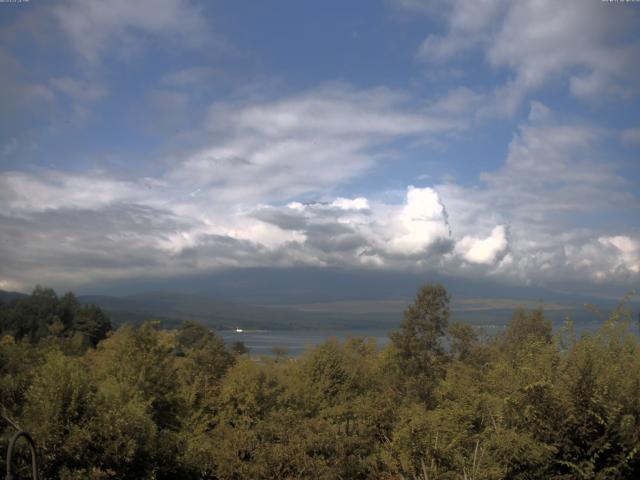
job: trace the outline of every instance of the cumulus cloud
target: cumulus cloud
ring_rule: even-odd
[[[456,245],[456,251],[465,261],[479,265],[486,258],[493,263],[492,272],[503,277],[538,283],[584,280],[626,282],[634,275],[632,253],[628,253],[624,262],[622,251],[632,252],[639,233],[630,224],[620,238],[629,238],[628,242],[620,241],[618,247],[601,239],[619,237],[597,227],[591,222],[576,222],[576,218],[603,215],[610,211],[633,218],[637,215],[637,198],[630,192],[628,183],[616,173],[616,164],[606,155],[604,146],[610,135],[608,131],[583,123],[568,123],[557,120],[552,111],[538,103],[533,103],[529,119],[514,135],[502,168],[482,173],[479,183],[471,188],[452,183],[441,184],[434,187],[447,209],[453,231],[460,239]]]
[[[369,209],[369,203],[367,199],[363,197],[359,197],[352,199],[344,198],[340,197],[333,201],[331,205],[340,208],[344,210],[364,210]]]
[[[601,283],[605,282],[609,283],[632,282],[637,281],[640,270],[640,237],[633,238],[626,235],[618,235],[616,236],[603,236],[596,238],[589,238],[580,243],[567,244],[562,251],[565,269],[570,270],[575,278],[582,276],[586,279]],[[551,272],[556,273],[558,268],[548,267]]]
[[[257,205],[251,210],[222,217],[205,219],[181,214],[171,209],[151,206],[157,199],[134,197],[127,189],[113,190],[112,195],[87,203],[85,196],[100,184],[90,184],[88,177],[84,190],[71,181],[41,189],[32,204],[16,200],[1,218],[0,253],[6,260],[0,273],[0,281],[23,288],[35,279],[56,284],[76,285],[98,280],[124,278],[139,275],[177,275],[181,273],[239,266],[372,266],[386,268],[416,265],[435,265],[453,248],[444,209],[435,192],[428,188],[409,188],[404,203],[397,205],[371,203],[365,198],[338,198],[331,202],[305,204],[293,202],[283,206]],[[65,188],[82,190],[58,204],[54,201]],[[41,179],[30,184],[31,192],[47,183]]]
[[[409,146],[433,144],[443,148],[482,119],[516,112],[533,93],[562,90],[581,100],[625,98],[637,92],[639,47],[629,34],[638,12],[598,2],[504,1],[387,0],[417,17],[429,15],[431,31],[415,49],[419,65],[427,64],[439,75],[463,63],[479,76],[465,85],[453,85],[445,95],[437,95],[446,85],[434,81],[436,96],[418,101],[415,95],[385,87],[360,89],[344,84],[327,84],[296,93],[277,96],[245,91],[212,104],[211,83],[233,75],[234,67],[213,65],[213,59],[184,57],[144,87],[134,108],[120,109],[135,93],[117,97],[114,65],[160,46],[196,50],[211,45],[211,30],[201,11],[204,7],[188,0],[98,1],[66,0],[26,12],[21,28],[12,27],[12,49],[0,48],[0,157],[7,165],[0,174],[0,288],[26,288],[37,282],[70,286],[139,275],[166,276],[231,267],[309,265],[391,269],[408,268],[482,276],[488,274],[524,282],[574,281],[625,282],[639,279],[640,235],[633,221],[614,223],[620,227],[607,231],[601,219],[612,214],[631,220],[637,218],[637,197],[604,145],[618,139],[632,148],[640,139],[637,126],[616,132],[583,121],[560,119],[543,103],[532,101],[529,117],[516,128],[503,158],[490,159],[492,167],[476,178],[441,181],[424,149]],[[107,170],[72,170],[75,159],[61,159],[68,171],[56,171],[20,164],[29,129],[57,127],[61,117],[85,120],[90,112],[101,115],[107,127],[137,107],[148,110],[147,132],[189,130],[157,143],[163,157],[139,168],[152,177],[120,177]],[[34,47],[20,41],[53,17],[51,37],[80,62],[59,66],[55,73],[38,79],[38,70],[12,56]],[[403,169],[401,193],[391,201],[389,192],[358,192],[358,181],[399,159],[420,173],[415,179]],[[114,103],[102,111],[107,94],[114,94]],[[57,136],[41,150],[66,140]],[[81,151],[70,142],[70,156]]]
[[[597,240],[604,245],[613,245],[617,250],[618,256],[620,260],[618,264],[615,268],[621,267],[631,272],[640,273],[640,242],[627,236],[618,235],[620,236],[614,236],[602,237]]]
[[[508,245],[506,230],[503,225],[499,225],[494,228],[489,236],[485,238],[481,238],[474,236],[464,236],[456,245],[456,249],[467,262],[478,264],[494,264],[506,252]]]
[[[434,270],[446,273],[491,274],[526,282],[550,279],[590,278],[594,281],[631,279],[639,274],[640,238],[630,235],[599,236],[586,230],[564,232],[548,227],[545,219],[537,222],[523,221],[515,209],[510,211],[496,205],[488,192],[460,190],[459,194],[475,205],[477,219],[460,224],[455,196],[446,187],[408,187],[403,203],[392,204],[362,197],[350,198],[339,197],[327,202],[291,202],[285,205],[263,204],[219,214],[203,214],[197,197],[161,204],[155,191],[113,181],[75,178],[67,181],[57,178],[51,186],[48,180],[19,178],[21,185],[28,185],[32,201],[17,198],[17,188],[3,190],[9,209],[1,216],[0,255],[6,259],[0,272],[0,282],[22,289],[36,281],[73,286],[107,279],[130,278],[138,275],[169,276],[221,268],[268,266],[330,266],[396,269],[403,268]],[[111,191],[90,199],[89,192]],[[4,182],[15,187],[17,179],[13,176]],[[510,218],[510,228],[498,221]],[[185,208],[185,202],[192,202],[191,208]]]
[[[539,283],[590,279],[594,282],[628,282],[639,277],[640,234],[632,229],[611,232],[594,229],[588,222],[567,228],[566,215],[590,215],[638,204],[624,180],[617,175],[614,163],[602,157],[602,146],[613,134],[590,124],[561,122],[548,107],[533,102],[529,119],[515,132],[502,166],[482,174],[476,184],[445,183],[407,188],[400,202],[383,201],[376,195],[348,197],[331,194],[332,188],[346,183],[383,159],[378,155],[395,142],[458,131],[460,125],[431,117],[430,106],[424,111],[406,103],[406,98],[388,90],[355,91],[345,87],[326,88],[287,98],[241,105],[217,104],[210,110],[208,145],[166,162],[166,169],[155,177],[121,180],[105,172],[65,173],[46,170],[0,173],[0,202],[5,207],[0,218],[0,255],[5,259],[0,270],[0,283],[22,289],[39,282],[70,287],[106,279],[177,275],[221,268],[294,265],[427,270],[466,275],[491,275],[510,280]]]
[[[391,220],[393,235],[389,242],[391,249],[400,253],[416,254],[425,251],[432,245],[439,243],[446,243],[447,238],[450,233],[445,208],[442,204],[436,192],[429,188],[419,188],[409,187],[407,194],[406,203],[398,213]]]
[[[436,185],[436,190],[447,207],[454,230],[466,234],[469,227],[473,235],[479,230],[488,231],[496,225],[511,222],[521,223],[523,228],[534,225],[548,225],[552,222],[560,223],[564,216],[579,212],[596,212],[635,204],[635,198],[629,190],[629,185],[617,172],[617,165],[606,154],[605,145],[611,134],[605,129],[580,122],[565,122],[556,118],[552,111],[534,101],[528,121],[521,124],[512,137],[503,165],[499,168],[481,173],[479,184],[471,188],[452,183]]]
[[[375,203],[370,205],[369,201],[363,198],[349,199],[340,198],[330,203],[318,203],[308,204],[292,203],[283,208],[268,207],[254,212],[256,218],[285,230],[294,230],[303,235],[305,245],[315,249],[321,257],[339,254],[342,262],[356,264],[360,263],[392,266],[401,261],[424,262],[447,253],[452,247],[445,209],[436,193],[430,188],[408,187],[404,203],[397,205]]]
[[[223,103],[212,106],[209,116],[206,145],[165,161],[166,169],[154,177],[122,180],[104,171],[77,173],[37,170],[29,172],[7,171],[0,174],[0,202],[6,207],[3,222],[18,221],[13,227],[27,237],[29,231],[38,232],[31,244],[8,242],[6,257],[21,258],[9,250],[25,246],[37,252],[46,248],[35,241],[53,245],[69,243],[66,235],[41,219],[64,212],[69,231],[83,248],[105,253],[144,251],[150,273],[179,272],[189,264],[201,269],[235,265],[301,264],[305,265],[382,264],[391,253],[402,257],[429,248],[444,227],[439,227],[437,196],[421,198],[419,190],[411,191],[404,207],[380,207],[377,221],[366,220],[374,209],[367,198],[331,197],[331,189],[364,173],[391,150],[390,143],[445,134],[463,127],[443,116],[433,116],[413,105],[409,98],[387,89],[356,90],[344,85],[332,85],[287,98],[239,104]],[[138,234],[152,216],[128,214],[129,222],[106,221],[126,208],[157,211],[160,218],[180,219],[180,227],[166,225],[167,230],[153,237]],[[61,252],[57,269],[52,264],[57,248],[51,248],[47,262],[34,255],[32,268],[5,265],[6,272],[21,270],[22,281],[35,273],[37,265],[66,279],[69,257]],[[72,226],[73,212],[78,211],[78,222],[91,222],[90,211],[105,225],[119,224],[119,232],[104,239],[104,244],[96,237],[86,238],[84,225]],[[122,266],[100,270],[88,261],[78,281],[96,277],[135,274],[135,261],[130,269]],[[323,195],[331,200],[313,207],[298,201]],[[157,255],[167,255],[164,267],[153,263]],[[289,201],[285,211],[272,205]],[[57,86],[65,88],[76,85],[65,80]],[[237,254],[231,254],[233,244],[238,246]]]

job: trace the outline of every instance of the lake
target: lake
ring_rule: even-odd
[[[320,344],[333,337],[341,341],[355,337],[364,337],[374,339],[379,347],[385,346],[389,341],[388,335],[391,329],[363,329],[341,330],[246,330],[239,332],[232,330],[217,331],[228,345],[238,341],[243,342],[252,356],[273,355],[273,348],[285,348],[288,356],[300,356],[308,347]],[[596,321],[590,322],[577,322],[574,326],[577,336],[597,330],[601,323]],[[504,329],[504,325],[477,325],[481,337],[486,336],[490,337],[499,333]],[[554,333],[562,326],[560,322],[554,322]],[[632,332],[637,333],[636,329],[632,327]]]
[[[273,348],[285,348],[288,356],[299,356],[308,348],[322,343],[331,338],[343,341],[349,338],[362,337],[375,340],[378,347],[384,347],[389,341],[389,333],[392,329],[362,329],[340,330],[297,330],[246,330],[239,332],[232,330],[217,331],[228,345],[238,341],[243,342],[252,356],[269,355],[274,355]],[[481,328],[485,335],[494,335],[504,327],[492,325],[485,325]]]
[[[226,330],[217,332],[224,340],[228,344],[239,341],[243,342],[251,355],[273,355],[273,349],[277,347],[286,349],[288,356],[299,356],[310,346],[321,344],[332,337],[342,341],[349,338],[362,337],[375,339],[378,346],[384,346],[389,341],[388,336],[389,330],[329,330],[325,331],[305,330],[246,330],[240,333],[233,330]]]

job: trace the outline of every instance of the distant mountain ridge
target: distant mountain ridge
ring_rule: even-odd
[[[214,295],[185,293],[165,291],[152,291],[123,296],[103,295],[78,295],[78,300],[83,304],[95,304],[102,308],[110,317],[114,326],[126,323],[139,324],[149,320],[158,320],[167,328],[175,327],[187,320],[197,321],[215,329],[266,329],[270,330],[299,329],[307,330],[390,329],[396,328],[402,319],[404,308],[413,300],[409,297],[403,298],[372,300],[352,300],[275,304],[253,304],[226,300]],[[600,319],[584,307],[580,299],[570,302],[541,303],[535,300],[496,298],[462,298],[454,296],[452,304],[452,320],[481,325],[499,325],[507,323],[516,308],[542,306],[556,325],[560,324],[568,315],[578,322],[598,323]],[[605,315],[614,308],[617,302],[599,300],[595,304]],[[0,300],[9,301],[25,297],[24,293],[0,291]],[[637,301],[632,306],[637,313],[638,307]]]
[[[304,268],[242,268],[182,277],[178,280],[157,278],[119,281],[101,286],[99,291],[126,298],[141,295],[149,300],[147,292],[179,292],[186,295],[179,303],[182,307],[170,308],[172,319],[181,314],[190,314],[213,326],[278,329],[287,328],[393,328],[401,322],[404,308],[411,302],[418,287],[426,283],[442,283],[453,296],[453,320],[479,324],[504,324],[510,319],[514,309],[520,306],[534,307],[542,304],[555,325],[561,323],[569,315],[577,322],[598,322],[599,318],[583,306],[587,303],[595,304],[605,315],[615,307],[627,292],[624,288],[607,289],[597,292],[587,289],[578,293],[565,292],[540,286],[502,285],[488,278],[480,280],[447,276],[430,272],[414,272]],[[633,304],[635,319],[639,306],[636,299]]]
[[[599,291],[587,286],[576,293],[565,292],[558,288],[538,286],[530,286],[499,283],[491,278],[471,279],[444,275],[432,272],[413,272],[370,270],[348,270],[336,268],[313,268],[294,267],[290,268],[241,268],[175,278],[123,279],[93,286],[90,290],[79,290],[78,294],[101,293],[118,296],[138,295],[148,292],[178,292],[222,299],[243,304],[262,305],[282,305],[364,300],[378,300],[412,298],[418,288],[425,283],[442,283],[455,299],[480,298],[503,298],[515,300],[569,303],[580,303],[604,300],[617,302],[629,291],[623,287],[607,289],[605,284]]]
[[[4,302],[11,301],[17,299],[23,298],[28,296],[29,295],[23,293],[17,292],[0,290],[0,301],[6,301]]]
[[[131,323],[136,324],[149,320],[159,320],[166,326],[176,326],[186,320],[197,321],[216,329],[245,328],[287,329],[298,328],[310,329],[327,328],[335,329],[374,326],[378,327],[396,324],[401,317],[401,311],[396,315],[391,315],[387,312],[361,314],[346,312],[306,312],[287,306],[282,307],[253,305],[227,301],[211,296],[189,294],[170,292],[147,292],[139,294],[120,297],[101,295],[78,295],[79,302],[86,304],[96,304],[109,314],[114,324]]]

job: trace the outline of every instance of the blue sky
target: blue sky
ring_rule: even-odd
[[[512,285],[532,285],[565,290],[636,287],[640,278],[640,96],[640,2],[490,0],[473,2],[402,0],[340,2],[139,0],[30,2],[0,4],[0,288],[26,290],[38,282],[62,288],[83,288],[135,278],[171,278],[248,267],[304,267],[435,273]]]

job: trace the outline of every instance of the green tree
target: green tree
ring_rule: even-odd
[[[91,346],[96,346],[98,342],[106,338],[107,334],[111,329],[111,325],[110,320],[104,312],[98,307],[94,305],[88,305],[77,310],[72,321],[72,331],[79,333],[84,336]]]
[[[448,334],[450,342],[450,353],[453,358],[463,361],[471,361],[478,355],[478,337],[473,327],[469,325],[458,323],[453,323],[448,329]]]
[[[236,355],[241,355],[248,354],[249,350],[244,343],[244,342],[240,341],[236,341],[232,343],[231,347],[231,351]]]
[[[520,308],[515,311],[504,335],[503,340],[504,348],[509,351],[514,352],[528,344],[536,343],[541,344],[549,344],[552,340],[552,326],[550,320],[546,319],[542,308],[538,308],[531,311]]]
[[[92,305],[82,307],[73,293],[69,292],[59,298],[53,289],[37,286],[29,297],[14,300],[0,305],[0,333],[9,334],[13,336],[18,340],[25,338],[34,343],[50,336],[72,339],[78,337],[78,343],[87,346],[95,346],[100,340],[104,339],[111,328],[110,320],[99,307]],[[85,350],[81,348],[79,353]]]
[[[66,356],[57,350],[48,354],[44,364],[36,369],[32,383],[26,393],[24,412],[21,419],[24,426],[37,440],[45,459],[44,477],[54,476],[64,466],[69,467],[80,466],[84,463],[79,451],[75,447],[77,442],[83,443],[81,439],[86,433],[86,424],[94,413],[95,387],[80,359]]]
[[[445,288],[440,284],[428,284],[423,286],[418,290],[414,303],[408,306],[404,313],[404,318],[399,331],[395,331],[390,334],[391,343],[394,349],[394,356],[399,369],[408,380],[408,392],[415,394],[423,401],[429,404],[433,401],[433,391],[438,380],[443,377],[445,371],[446,355],[441,341],[446,331],[450,314],[450,297]]]

